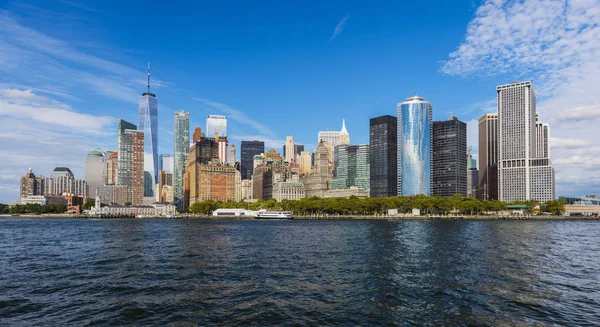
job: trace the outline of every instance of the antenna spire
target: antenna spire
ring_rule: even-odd
[[[147,74],[148,82],[147,86],[148,90],[147,93],[150,94],[150,64],[148,61],[148,70]]]

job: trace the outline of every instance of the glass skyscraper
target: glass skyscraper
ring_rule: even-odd
[[[420,194],[431,195],[431,144],[432,122],[432,104],[421,97],[416,95],[405,100],[407,101],[397,104],[398,132],[397,138],[398,150],[398,195],[406,196]]]
[[[173,199],[178,208],[182,210],[183,190],[184,186],[183,181],[186,162],[190,146],[190,133],[189,128],[190,124],[189,119],[189,113],[184,111],[175,112],[174,123],[174,155],[173,178]]]
[[[206,129],[205,136],[211,138],[216,138],[217,133],[219,137],[227,137],[227,117],[218,115],[210,115],[206,121]]]
[[[164,171],[169,173],[173,173],[174,159],[173,155],[171,154],[161,154],[159,157],[159,171]]]
[[[378,117],[370,119],[370,153],[369,157],[370,161],[370,197],[386,196],[385,197],[397,195],[397,117],[389,115]]]
[[[150,67],[148,63],[148,81],[147,92],[143,93],[139,100],[139,112],[138,129],[144,132],[144,171],[149,173],[144,175],[146,179],[150,178],[154,180],[144,182],[145,185],[151,185],[151,187],[145,187],[144,193],[144,197],[154,197],[155,193],[154,192],[155,186],[158,182],[158,162],[157,143],[158,121],[157,110],[158,112],[158,100],[155,95],[150,90]]]
[[[255,141],[241,141],[241,155],[240,159],[241,167],[241,176],[244,181],[251,178],[253,174],[254,164],[253,160],[255,155],[258,155],[264,153],[264,141],[253,140]]]
[[[339,145],[335,147],[334,152],[338,159],[337,173],[336,177],[332,182],[332,189],[347,189],[353,186],[357,186],[359,190],[365,190],[369,189],[370,178],[369,145],[363,144],[361,145]]]

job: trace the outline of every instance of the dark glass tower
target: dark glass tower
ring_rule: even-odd
[[[264,142],[255,140],[253,141],[241,141],[241,177],[243,180],[250,179],[253,173],[253,160],[254,156],[265,152],[264,149]]]
[[[460,121],[455,117],[450,117],[448,121],[433,122],[432,154],[432,194],[440,196],[451,196],[455,194],[467,196],[467,160],[465,160],[465,153],[467,153],[466,123]]]
[[[370,145],[369,149],[370,169],[370,193],[371,197],[390,196],[397,196],[397,118],[390,115],[383,116],[370,119]]]

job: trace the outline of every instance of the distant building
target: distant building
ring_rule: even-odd
[[[159,191],[157,202],[171,202],[174,200],[172,199],[168,200],[164,198],[165,192],[162,191],[166,187],[172,191],[170,191],[171,195],[171,199],[172,198],[173,180],[173,174],[165,171],[160,170],[159,175],[159,181],[157,190]]]
[[[189,160],[192,159],[201,164],[207,164],[215,159],[218,159],[218,150],[219,152],[218,142],[211,138],[202,138],[191,146],[187,161],[186,166],[189,166]]]
[[[174,198],[173,195],[173,187],[169,185],[163,185],[162,189],[161,190],[161,202],[168,203],[172,203]]]
[[[288,200],[299,200],[305,197],[305,191],[304,186],[301,182],[289,181],[283,182],[278,182],[274,184],[273,189],[273,196],[277,201]]]
[[[44,178],[40,177],[36,177],[31,168],[30,168],[27,174],[20,179],[20,198],[23,199],[28,197],[39,196],[44,195]]]
[[[243,180],[249,180],[252,176],[254,168],[253,164],[253,160],[254,156],[265,152],[264,143],[263,141],[253,140],[255,141],[241,141],[241,154],[240,165],[241,176]]]
[[[305,148],[304,145],[295,143],[294,146],[295,151],[294,152],[294,158],[295,158],[301,154],[301,152],[303,152]],[[283,146],[283,156],[284,158],[287,157],[286,143]]]
[[[242,200],[246,200],[253,199],[253,195],[252,180],[243,180],[241,181],[242,195]]]
[[[354,186],[346,189],[334,189],[326,191],[324,193],[322,197],[325,198],[349,198],[353,196],[360,198],[365,198],[369,197],[369,190],[359,190],[358,187]]]
[[[148,79],[147,90],[139,99],[139,112],[138,129],[144,133],[140,135],[144,138],[144,171],[149,173],[144,175],[146,179],[146,184],[151,186],[145,189],[144,197],[155,197],[155,187],[158,182],[158,173],[159,169],[158,156],[158,100],[155,94],[151,93],[150,86],[150,66],[148,63],[148,71],[147,75]]]
[[[279,152],[273,149],[269,149],[265,154],[265,159],[275,161],[281,161],[282,159],[282,158]]]
[[[228,163],[231,166],[235,166],[236,162],[236,151],[235,144],[229,144],[229,148]]]
[[[85,197],[89,197],[89,189],[88,185],[86,181],[81,179],[75,179],[73,174],[69,168],[65,167],[56,167],[52,173],[52,191],[44,195],[60,195],[64,193],[72,194]]]
[[[184,181],[184,176],[187,158],[190,150],[189,113],[184,111],[175,112],[174,121],[174,156],[173,179],[173,202],[180,210],[183,209]],[[202,133],[199,128],[194,133],[194,140],[198,135],[198,141],[201,137],[196,132]]]
[[[228,151],[228,140],[226,136],[224,137],[219,137],[217,141],[218,141],[218,157],[220,161],[221,164],[227,164],[228,162],[228,157],[227,159]]]
[[[467,153],[467,197],[476,197],[478,182],[478,173],[477,164],[476,160],[472,156],[470,148]]]
[[[284,148],[284,160],[290,163],[294,163],[295,159],[295,146],[293,136],[286,136],[286,140]],[[292,151],[287,151],[287,154],[286,152],[286,148],[288,149],[292,149]]]
[[[432,104],[421,97],[416,95],[405,100],[407,101],[397,104],[398,130],[398,134],[397,138],[398,146],[398,195],[404,196],[421,194],[426,195],[431,195],[431,150],[432,118],[433,114],[432,109]]]
[[[90,196],[95,198],[97,194],[97,187],[104,184],[104,180],[107,173],[105,159],[106,161],[106,153],[100,149],[96,149],[88,153],[85,163],[85,180],[89,186],[89,190]]]
[[[118,133],[117,138],[118,142],[117,169],[117,184],[122,185],[129,185],[132,166],[133,161],[131,157],[126,157],[125,154],[128,145],[124,144],[124,137],[126,130],[137,130],[137,126],[121,119],[119,119],[118,124]],[[131,150],[129,153],[131,154]]]
[[[554,171],[549,157],[539,157],[537,148],[538,138],[543,147],[548,147],[543,124],[540,124],[540,132],[537,131],[536,99],[532,83],[528,81],[497,86],[499,141],[499,153],[498,157],[499,163],[499,200],[506,202],[534,200],[545,202],[554,199],[555,180]],[[544,155],[546,151],[542,149],[539,154]]]
[[[498,200],[498,157],[499,145],[498,122],[498,113],[484,114],[478,121],[478,151],[479,163],[478,178],[477,197],[486,200]]]
[[[305,185],[305,196],[308,198],[316,196],[322,198],[326,191],[331,190],[332,177],[331,156],[330,158],[331,152],[329,152],[328,146],[324,141],[320,141],[314,153],[314,165],[311,169],[311,173],[312,174],[300,177],[300,181]]]
[[[312,159],[311,154],[308,152],[302,151],[299,156],[298,164],[299,168],[299,173],[302,175],[307,175],[311,173]]]
[[[190,152],[190,158],[187,163],[186,172],[188,182],[185,189],[189,191],[189,199],[185,207],[188,208],[192,203],[201,202],[209,200],[218,201],[235,201],[235,176],[236,172],[235,168],[227,165],[220,164],[217,159],[205,164],[193,158]]]
[[[105,164],[106,166],[105,170],[106,174],[105,185],[116,185],[118,180],[118,171],[117,173],[118,165],[118,152],[112,152],[108,158],[107,159]]]
[[[129,201],[134,205],[140,205],[143,203],[144,191],[144,135],[143,131],[126,129],[121,136],[121,141],[118,158],[120,163],[118,174],[119,185],[127,185],[129,192]]]
[[[199,142],[198,141],[202,138],[204,138],[204,134],[201,129],[200,127],[196,127],[193,134],[193,143]]]
[[[370,195],[373,197],[388,197],[397,195],[397,117],[387,115],[370,119],[370,142],[369,146],[370,174]]]
[[[209,115],[206,121],[206,130],[205,137],[210,138],[227,137],[227,117],[218,115]]]
[[[272,198],[273,194],[273,173],[270,166],[264,163],[257,166],[254,170],[252,178],[252,193],[253,199],[259,199],[268,200]]]
[[[159,157],[159,172],[164,171],[173,174],[174,170],[174,155],[172,154],[161,154]]]
[[[90,211],[90,215],[95,215],[113,217],[139,217],[137,216],[146,217],[171,217],[177,215],[177,209],[175,205],[168,203],[153,203],[149,205],[141,206],[131,206],[115,205],[102,207],[97,199],[96,204]]]
[[[238,201],[242,201],[242,187],[241,172],[234,167],[230,165],[229,166],[234,168],[235,172],[235,201],[240,202]]]
[[[98,196],[103,204],[119,204],[123,205],[129,201],[129,191],[127,185],[102,185],[98,187]]]
[[[361,145],[339,145],[335,147],[334,156],[338,158],[338,165],[336,168],[337,173],[335,178],[332,182],[332,189],[348,189],[353,186],[355,186],[360,190],[365,190],[369,189],[369,180],[370,167],[369,154],[369,145],[363,144]]]
[[[328,142],[329,147],[328,150],[330,154],[330,158],[331,160],[330,165],[334,166],[333,165],[335,158],[333,157],[334,151],[335,146],[340,145],[346,145],[350,144],[350,137],[348,132],[345,126],[345,120],[343,120],[342,125],[341,131],[318,131],[318,138],[317,142],[319,143],[322,141]]]
[[[432,154],[432,160],[431,164],[432,168],[431,182],[432,194],[439,196],[451,196],[455,194],[467,196],[467,163],[465,159],[465,154],[467,151],[467,140],[466,123],[460,121],[455,117],[451,117],[445,121],[438,121],[433,123]]]

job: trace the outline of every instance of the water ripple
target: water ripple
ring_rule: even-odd
[[[22,219],[2,219],[0,223],[0,325],[81,325],[264,326],[387,325],[410,326],[468,325],[485,326],[597,326],[600,321],[600,223],[593,221],[298,221],[130,220]]]

